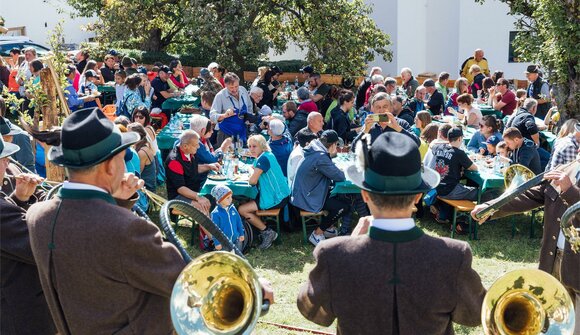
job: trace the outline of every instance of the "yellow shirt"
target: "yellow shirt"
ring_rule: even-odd
[[[422,162],[429,148],[429,144],[425,141],[422,139],[420,139],[420,140],[421,143],[419,148],[421,159]]]
[[[461,76],[466,78],[467,79],[470,86],[473,82],[474,77],[469,72],[470,67],[473,65],[478,65],[481,69],[482,72],[487,78],[490,74],[488,63],[486,59],[485,58],[478,62],[472,57],[470,57],[464,64],[463,68],[461,70]]]

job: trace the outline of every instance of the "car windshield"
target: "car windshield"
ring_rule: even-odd
[[[0,55],[4,57],[10,57],[9,51],[14,48],[22,49],[30,47],[34,48],[37,52],[37,55],[40,56],[46,55],[50,50],[47,48],[37,44],[28,42],[0,42]]]

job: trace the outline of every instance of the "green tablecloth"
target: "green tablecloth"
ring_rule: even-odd
[[[172,149],[175,142],[176,142],[183,131],[183,129],[189,129],[189,119],[195,114],[186,114],[176,113],[172,118],[171,122],[166,125],[156,137],[158,146],[160,150],[168,150]],[[179,123],[181,123],[181,128],[176,127],[174,126]]]
[[[548,143],[550,151],[553,149],[557,136],[551,132],[546,130],[540,132],[540,139],[542,139],[546,141]]]
[[[116,91],[114,86],[104,85],[101,85],[97,86],[99,92],[106,93],[115,93]]]
[[[498,120],[501,120],[503,116],[502,112],[498,110],[496,110],[491,107],[483,105],[478,106],[483,116],[488,115],[495,115]]]
[[[201,103],[200,98],[196,96],[187,96],[187,95],[182,97],[176,98],[171,98],[164,101],[162,105],[162,109],[165,110],[170,110],[175,111],[179,110],[182,106],[187,105],[192,105],[196,107],[199,107]]]
[[[258,191],[257,187],[249,185],[247,181],[232,181],[228,180],[222,181],[218,181],[207,179],[207,180],[202,188],[199,193],[203,195],[210,194],[213,188],[218,185],[225,185],[229,187],[232,191],[233,195],[239,197],[246,197],[251,199],[255,199],[258,195]]]
[[[360,193],[360,189],[349,180],[348,179],[342,182],[337,182],[330,195],[345,194],[356,193]],[[333,161],[337,167],[341,170],[346,173],[346,169],[351,165],[354,164],[354,158],[351,154],[343,153],[339,153],[337,157],[333,159]]]
[[[470,179],[476,183],[480,186],[480,194],[490,189],[500,189],[504,188],[504,176],[500,174],[497,174],[490,171],[484,170],[480,168],[480,171],[467,171],[465,174],[466,178]]]

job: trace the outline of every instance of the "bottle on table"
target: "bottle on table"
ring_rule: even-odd
[[[299,85],[299,81],[297,76],[296,75],[294,83],[295,89],[298,89]]]

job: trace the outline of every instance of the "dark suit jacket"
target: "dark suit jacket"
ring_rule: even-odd
[[[19,201],[15,198],[9,197],[4,193],[0,192],[0,247],[1,251],[0,268],[0,306],[0,332],[4,335],[28,334],[32,335],[55,334],[56,330],[44,295],[30,245],[28,231],[25,219],[27,204]]]
[[[46,294],[49,306],[60,334],[169,334],[173,329],[170,318],[169,299],[175,282],[185,263],[177,249],[172,245],[163,241],[159,230],[155,225],[136,216],[126,209],[115,204],[113,198],[104,192],[86,191],[66,191],[61,189],[58,197],[32,206],[26,214],[32,249],[38,265],[41,282]],[[50,243],[54,246],[51,257]],[[51,238],[54,225],[54,239]]]
[[[453,334],[452,321],[469,326],[481,325],[480,317],[481,307],[485,292],[479,276],[471,267],[472,255],[467,243],[445,238],[438,238],[424,235],[418,227],[408,232],[387,232],[391,241],[372,238],[368,235],[353,237],[337,237],[319,244],[314,251],[316,265],[309,275],[308,282],[302,287],[298,297],[298,308],[306,318],[321,325],[328,326],[337,318],[338,334]],[[415,231],[420,233],[413,239],[404,241],[403,234]]]
[[[544,228],[540,253],[539,269],[551,274],[556,257],[558,236],[560,231],[560,218],[567,208],[580,200],[580,180],[566,192],[559,194],[549,183],[545,182],[526,191],[504,206],[492,216],[498,218],[518,213],[526,212],[539,207],[544,206]],[[580,293],[580,253],[574,253],[571,249],[570,244],[566,241],[565,245],[561,268],[561,278],[564,285]],[[576,215],[575,224],[576,228],[580,223],[580,221]]]

